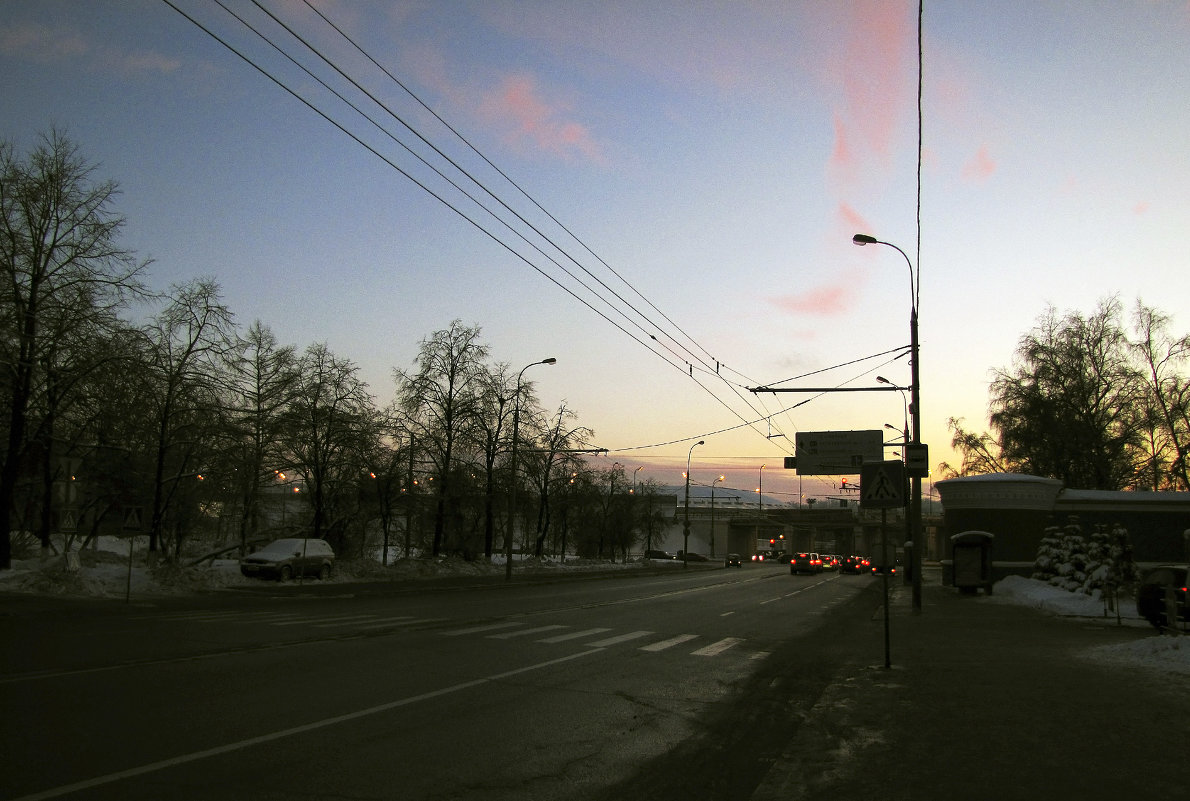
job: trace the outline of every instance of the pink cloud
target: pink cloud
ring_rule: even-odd
[[[1134,214],[1139,215],[1137,216],[1143,215],[1149,211],[1150,207],[1150,203],[1146,201],[1141,201],[1136,203],[1133,209]]]
[[[853,156],[848,145],[845,125],[836,113],[834,120],[834,128],[835,132],[834,143],[830,160],[833,165],[839,167],[846,167],[851,165],[853,160]]]
[[[962,174],[965,179],[978,182],[988,179],[997,170],[997,165],[990,155],[986,144],[981,146],[975,155],[964,165]]]
[[[481,115],[503,126],[509,139],[514,142],[528,142],[545,151],[560,155],[579,154],[588,158],[600,159],[601,151],[588,129],[571,118],[569,104],[548,102],[532,76],[522,74],[506,77],[481,103]]]
[[[823,285],[796,295],[787,295],[774,298],[771,302],[778,308],[791,313],[831,316],[843,314],[847,311],[853,292],[851,287],[847,282],[841,281],[834,284]]]
[[[840,203],[837,212],[839,219],[847,232],[848,239],[855,233],[868,233],[871,226],[867,220],[847,203]]]

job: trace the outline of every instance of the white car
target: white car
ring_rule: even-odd
[[[240,571],[246,577],[275,578],[281,581],[286,581],[295,576],[315,576],[323,580],[329,579],[333,569],[335,555],[330,545],[323,539],[299,538],[286,538],[273,541],[259,550],[240,559]]]

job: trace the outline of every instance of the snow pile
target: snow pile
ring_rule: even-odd
[[[1161,635],[1136,614],[1135,603],[1129,598],[1120,598],[1120,621],[1125,626],[1145,628],[1152,632],[1150,636],[1122,643],[1093,647],[1082,653],[1082,657],[1095,661],[1131,667],[1142,666],[1179,674],[1190,675],[1190,637],[1177,634]],[[980,600],[989,603],[1008,603],[1031,607],[1053,615],[1080,619],[1105,617],[1103,600],[1097,594],[1091,596],[1078,592],[1070,592],[1041,581],[1019,576],[1010,576],[996,583],[992,595]],[[1108,620],[1115,621],[1115,613],[1108,612]]]
[[[1081,591],[1070,591],[1043,581],[1019,576],[1009,576],[994,585],[993,595],[986,599],[990,602],[1002,602],[1031,607],[1056,615],[1080,617],[1116,617],[1115,612],[1105,612],[1105,603],[1099,590],[1087,594]],[[1118,600],[1120,617],[1124,619],[1139,620],[1133,599],[1122,595]]]

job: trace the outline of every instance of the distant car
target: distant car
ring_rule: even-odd
[[[645,557],[649,559],[655,559],[672,560],[676,558],[674,554],[668,552],[663,550],[652,550],[646,550]]]
[[[806,552],[799,552],[794,554],[790,562],[790,571],[791,575],[807,572],[812,574],[820,572],[821,568],[821,561],[816,553]]]
[[[896,560],[894,563],[886,566],[875,562],[871,566],[871,572],[874,574],[881,574],[886,572],[890,575],[896,575],[900,568],[900,560]]]
[[[858,555],[850,555],[844,558],[840,567],[840,572],[852,574],[870,574],[871,564],[870,560],[866,557]]]
[[[678,551],[676,558],[687,562],[704,562],[709,561],[708,557],[698,553]]]
[[[240,571],[246,577],[273,578],[283,582],[297,576],[315,576],[323,580],[329,579],[332,573],[335,557],[333,550],[325,540],[306,538],[285,538],[271,542],[256,552],[247,555],[240,560]]]
[[[1188,621],[1187,599],[1188,565],[1163,565],[1147,571],[1143,576],[1136,593],[1137,613],[1160,631],[1172,626],[1169,620],[1166,596],[1167,590],[1174,593],[1176,617],[1183,622]]]
[[[739,554],[731,553],[725,557],[725,567],[742,567],[742,560]]]
[[[824,570],[834,570],[839,568],[841,559],[840,555],[832,554],[822,554],[822,566]]]

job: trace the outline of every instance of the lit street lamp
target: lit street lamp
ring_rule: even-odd
[[[687,470],[685,474],[685,495],[684,518],[684,533],[683,564],[684,568],[688,567],[688,543],[690,527],[689,518],[689,498],[690,476],[690,467],[693,448],[705,444],[702,439],[691,446],[688,453],[688,459]]]
[[[506,564],[505,575],[506,581],[511,580],[512,574],[513,542],[516,526],[517,467],[517,453],[519,422],[519,403],[521,392],[521,381],[524,372],[531,367],[539,364],[552,365],[556,363],[556,358],[551,357],[527,365],[518,373],[514,398],[514,413],[512,439],[511,466],[512,486],[510,504],[510,517],[509,530],[506,535],[505,548]]]
[[[921,613],[921,552],[924,544],[922,540],[921,497],[921,468],[915,465],[910,469],[911,455],[918,456],[922,450],[920,424],[921,413],[920,398],[918,315],[920,284],[920,270],[915,271],[912,262],[904,251],[896,245],[865,234],[856,233],[852,240],[855,245],[880,244],[893,248],[904,257],[909,269],[911,296],[910,332],[911,366],[910,401],[908,410],[912,415],[912,439],[906,446],[906,466],[911,475],[912,487],[910,497],[911,539],[910,569],[912,576],[912,608],[915,613]]]

